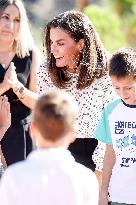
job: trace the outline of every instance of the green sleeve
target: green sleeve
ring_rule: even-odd
[[[112,138],[110,129],[109,116],[110,116],[112,112],[119,103],[121,102],[119,98],[118,100],[114,101],[114,102],[109,104],[103,111],[102,115],[98,124],[94,133],[94,138],[103,142],[110,145],[112,144]]]

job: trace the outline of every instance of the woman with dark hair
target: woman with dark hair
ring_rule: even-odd
[[[88,18],[83,13],[76,11],[67,11],[52,19],[47,25],[45,29],[45,46],[47,58],[42,64],[38,73],[39,79],[39,93],[44,93],[50,89],[55,88],[64,90],[72,94],[79,106],[79,112],[77,120],[77,137],[74,143],[70,145],[69,149],[77,161],[94,171],[95,169],[95,162],[97,165],[97,170],[101,171],[102,162],[100,164],[104,151],[103,146],[97,146],[98,142],[92,138],[94,130],[98,122],[102,110],[106,104],[114,98],[112,87],[108,74],[107,66],[108,60],[108,55],[94,27]],[[92,160],[92,156],[95,149],[94,161]],[[100,149],[101,157],[98,152],[98,149]]]

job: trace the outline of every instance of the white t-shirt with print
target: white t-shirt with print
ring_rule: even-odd
[[[136,105],[129,105],[125,104],[122,100],[119,99],[114,102],[110,104],[106,107],[104,111],[101,119],[94,135],[95,138],[107,144],[112,144],[115,152],[116,157],[116,161],[112,171],[109,188],[110,196],[112,201],[114,202],[130,204],[136,204],[136,189],[135,191],[136,185]]]

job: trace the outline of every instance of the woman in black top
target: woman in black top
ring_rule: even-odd
[[[32,37],[29,28],[26,14],[24,6],[21,0],[12,0],[14,1],[6,0],[1,0],[0,3],[0,95],[6,95],[10,103],[11,111],[11,127],[9,128],[1,142],[2,150],[8,166],[9,165],[15,162],[25,159],[28,154],[32,149],[32,143],[28,131],[28,126],[30,113],[34,106],[35,100],[37,98],[36,89],[36,69],[39,64],[39,57],[38,52],[34,46]]]

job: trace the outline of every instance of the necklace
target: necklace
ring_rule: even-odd
[[[64,71],[63,71],[68,78],[72,78],[77,76],[80,75],[76,72],[70,72],[66,70]]]
[[[4,63],[1,64],[4,69],[8,69],[7,68],[6,64],[2,64]]]

